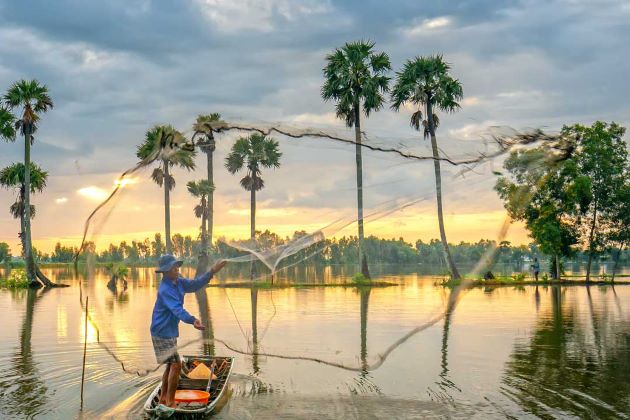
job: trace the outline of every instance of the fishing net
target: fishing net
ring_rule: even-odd
[[[539,130],[521,132],[499,127],[489,129],[477,142],[462,141],[450,150],[441,149],[439,158],[434,158],[428,147],[416,138],[397,138],[362,135],[361,142],[357,143],[349,130],[325,128],[302,128],[285,124],[274,124],[218,121],[210,125],[213,135],[226,141],[253,132],[273,136],[281,141],[283,147],[295,146],[319,150],[361,148],[366,152],[365,161],[376,162],[386,179],[366,184],[363,189],[365,193],[374,191],[377,198],[391,197],[392,185],[402,186],[400,196],[376,202],[368,200],[364,220],[365,226],[371,226],[393,214],[402,213],[434,198],[434,185],[427,183],[421,188],[409,188],[410,181],[407,164],[440,160],[445,171],[449,187],[467,192],[473,191],[476,184],[489,184],[494,182],[494,163],[511,151],[536,145],[546,148],[548,154],[529,164],[540,169],[542,175],[550,165],[571,153],[570,143],[560,136],[547,134]],[[310,225],[317,227],[278,245],[264,245],[250,239],[244,241],[226,240],[225,243],[242,254],[227,260],[235,264],[260,262],[270,271],[252,279],[256,281],[275,274],[279,271],[308,260],[322,250],[324,241],[356,226],[356,213],[346,208],[330,208],[329,215],[323,214]],[[357,365],[301,354],[263,352],[251,346],[248,337],[246,349],[217,337],[196,339],[179,345],[183,347],[199,341],[220,343],[235,353],[271,357],[281,359],[310,361],[353,371],[369,371],[379,368],[393,351],[415,335],[442,320],[445,315],[453,311],[457,303],[472,281],[488,264],[496,252],[496,246],[491,246],[465,279],[451,289],[448,299],[444,306],[427,315],[425,320],[385,348],[372,360]],[[148,156],[120,175],[119,181],[106,200],[96,207],[85,222],[82,242],[77,257],[88,243],[92,243],[120,202],[126,178],[145,175],[152,164],[181,150],[195,150],[197,133],[185,133],[183,136],[163,137]],[[98,342],[119,362],[125,372],[141,375],[145,375],[160,368],[140,369],[129,369],[121,358],[102,339]],[[511,221],[506,217],[499,229],[494,244],[501,243],[506,237]],[[398,171],[405,176],[397,179],[389,174]],[[352,197],[354,188],[350,183],[347,196]],[[322,201],[327,197],[314,195]],[[239,318],[230,301],[234,315]]]

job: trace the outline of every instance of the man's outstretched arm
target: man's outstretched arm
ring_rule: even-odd
[[[220,260],[215,263],[209,271],[197,277],[193,280],[185,280],[182,282],[183,288],[185,292],[190,293],[194,292],[206,286],[214,275],[214,274],[218,273],[226,264],[228,262],[224,260]]]

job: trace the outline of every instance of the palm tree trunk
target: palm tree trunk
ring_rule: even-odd
[[[24,255],[26,264],[28,280],[32,283],[39,282],[36,275],[34,259],[32,247],[31,234],[31,226],[30,189],[30,161],[31,137],[30,130],[26,127],[24,138],[25,136],[24,173],[24,190],[23,213],[23,226],[22,237],[24,245]]]
[[[593,245],[594,233],[596,225],[598,206],[597,200],[594,204],[594,211],[589,237],[589,254],[586,273],[586,283],[590,283],[590,274],[593,257],[594,252]]]
[[[206,221],[207,225],[208,246],[212,246],[213,226],[213,191],[211,191],[208,196],[208,217]],[[207,155],[207,172],[208,170],[207,178],[210,183],[214,186],[213,177],[213,152],[208,150]]]
[[[201,229],[201,254],[206,254],[207,256],[208,251],[207,228],[206,230],[207,224],[207,202],[206,197],[202,195],[200,200],[201,212],[201,225],[200,229]]]
[[[170,183],[169,166],[167,161],[164,161],[164,166],[163,170],[164,174],[164,182],[163,180],[164,189],[165,223],[165,230],[166,254],[172,254],[172,247],[170,231]]]
[[[20,240],[22,247],[22,255],[26,262],[26,251],[25,230],[26,230],[25,226],[24,209],[20,214]],[[20,185],[20,193],[19,199],[24,207],[24,185]]]
[[[357,101],[354,105],[354,117],[355,138],[356,172],[357,194],[357,212],[358,234],[358,255],[359,265],[361,272],[366,278],[370,277],[367,260],[364,249],[364,236],[363,213],[363,188],[362,165],[361,133],[360,122],[360,111],[359,104]]]
[[[252,242],[255,240],[256,224],[255,226],[256,210],[256,192],[254,187],[256,180],[254,174],[254,178],[252,188],[250,192],[250,238]]]
[[[256,227],[255,223],[256,213],[256,192],[255,188],[256,182],[256,176],[253,172],[252,177],[253,177],[250,195],[250,232],[251,246],[255,246],[255,237]],[[255,275],[255,263],[253,260],[250,267],[250,278],[253,282]]]
[[[443,246],[445,259],[450,271],[452,279],[460,279],[460,275],[456,267],[452,258],[446,237],[443,216],[441,177],[441,170],[439,158],[439,154],[435,132],[433,119],[431,99],[427,100],[427,113],[433,156],[435,177],[438,218],[441,241]]]

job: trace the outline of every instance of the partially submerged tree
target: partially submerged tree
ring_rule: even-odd
[[[168,153],[162,153],[156,161],[159,165],[153,171],[151,176],[155,183],[164,188],[165,228],[166,253],[172,253],[173,251],[170,230],[170,192],[175,188],[175,180],[171,173],[171,169],[175,166],[181,167],[190,171],[194,168],[194,160],[195,152],[180,148]],[[162,148],[164,144],[173,143],[185,143],[185,137],[171,125],[157,125],[148,131],[142,144],[138,146],[136,155],[141,161],[150,158],[155,155],[156,150]]]
[[[344,120],[347,126],[355,128],[355,147],[357,194],[358,250],[359,262],[363,275],[369,278],[369,270],[364,249],[363,198],[363,172],[361,142],[361,108],[367,118],[374,111],[378,111],[383,107],[385,100],[384,94],[388,92],[389,79],[386,75],[391,69],[390,59],[385,52],[373,52],[374,42],[356,41],[358,42],[347,43],[342,47],[337,49],[326,57],[327,65],[323,70],[325,81],[321,90],[322,98],[327,101],[333,99],[336,103],[336,111],[337,117]]]
[[[451,255],[446,236],[443,217],[442,191],[440,157],[435,133],[440,121],[434,113],[434,107],[446,112],[454,112],[460,108],[459,102],[463,97],[463,91],[460,82],[449,74],[450,66],[443,59],[441,55],[425,57],[417,57],[406,62],[401,71],[397,72],[396,81],[392,91],[392,108],[397,112],[404,103],[410,103],[418,108],[411,116],[411,126],[417,130],[422,130],[424,138],[430,138],[433,157],[436,191],[438,219],[440,235],[444,250],[445,259],[453,279],[459,279],[460,275]]]
[[[247,137],[242,137],[238,139],[232,147],[231,151],[226,158],[225,165],[227,169],[231,174],[235,174],[243,169],[247,170],[245,176],[241,179],[240,184],[245,190],[250,191],[251,208],[250,219],[250,239],[255,241],[256,225],[256,192],[261,190],[264,186],[264,181],[262,178],[262,168],[279,168],[282,154],[279,150],[278,142],[271,138],[257,133],[255,133]]]
[[[34,285],[38,283],[44,286],[54,286],[52,282],[43,275],[36,265],[33,254],[31,235],[31,206],[30,202],[31,182],[31,147],[34,141],[34,134],[38,128],[39,114],[44,113],[53,107],[53,102],[46,86],[34,80],[21,80],[14,83],[3,97],[4,105],[10,110],[20,109],[21,113],[16,119],[15,127],[24,136],[24,184],[23,217],[24,221],[23,238],[24,250],[28,279]]]

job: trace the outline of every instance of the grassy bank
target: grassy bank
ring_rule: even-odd
[[[577,286],[594,285],[630,285],[630,280],[616,280],[613,282],[609,279],[593,278],[588,284],[582,276],[578,276],[572,277],[568,276],[559,280],[547,279],[541,279],[537,281],[530,279],[525,280],[512,277],[501,276],[494,279],[485,280],[483,279],[472,279],[470,285],[472,287],[501,286],[513,286],[536,285],[544,286],[549,285]],[[449,287],[453,287],[461,284],[461,281],[443,280],[440,285]],[[626,279],[628,276],[624,276]]]

